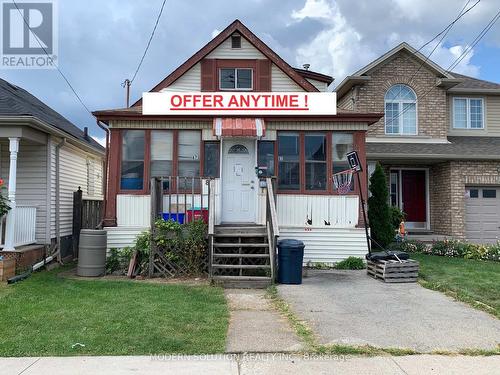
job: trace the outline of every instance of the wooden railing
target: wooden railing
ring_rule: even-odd
[[[267,193],[266,196],[266,227],[268,235],[271,269],[271,277],[274,282],[276,275],[276,271],[277,267],[276,262],[276,251],[277,243],[279,235],[279,227],[277,214],[276,207],[276,199],[274,185],[274,179],[267,177],[266,180]]]

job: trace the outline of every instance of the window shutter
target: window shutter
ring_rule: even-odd
[[[266,59],[267,60],[257,60],[257,68],[256,91],[271,91],[271,61]]]
[[[201,62],[201,91],[217,91],[216,82],[216,78],[215,59],[203,59]]]

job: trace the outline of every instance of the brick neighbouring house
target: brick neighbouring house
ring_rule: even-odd
[[[485,81],[447,71],[428,59],[406,43],[402,43],[379,58],[344,80],[337,88],[339,108],[355,110],[361,112],[385,112],[385,117],[369,128],[367,135],[367,160],[371,169],[377,161],[382,164],[387,173],[391,204],[398,206],[407,212],[407,225],[412,233],[431,235],[414,238],[435,238],[450,236],[475,242],[496,242],[500,236],[500,84]]]

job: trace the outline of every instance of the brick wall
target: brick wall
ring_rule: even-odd
[[[450,235],[452,232],[452,211],[451,194],[452,190],[451,181],[451,176],[452,170],[450,162],[446,162],[431,166],[429,174],[429,185],[431,226],[431,230],[436,234],[445,235]]]
[[[456,237],[465,239],[465,201],[464,197],[465,191],[465,186],[470,186],[490,184],[500,185],[500,163],[491,161],[450,161],[451,175],[450,181],[451,189],[451,234]]]
[[[419,62],[404,50],[368,74],[372,79],[359,87],[355,109],[362,112],[384,112],[384,96],[388,89],[393,85],[402,83],[408,85],[417,93],[417,119],[418,135],[436,138],[446,138],[448,128],[447,124],[446,93],[443,89],[436,87],[436,74],[423,66],[410,81],[410,79],[419,68]],[[384,117],[379,122],[370,126],[367,136],[380,136],[385,134]],[[339,108],[351,109],[350,98],[352,94],[350,93],[339,99]]]

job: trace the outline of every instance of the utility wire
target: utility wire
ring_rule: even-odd
[[[59,73],[71,90],[77,99],[80,103],[91,116],[92,114],[89,108],[85,104],[77,92],[72,85],[69,80],[61,70],[58,65],[53,60],[39,39],[35,32],[34,33],[15,0],[12,0],[12,2],[15,6],[23,20],[26,26],[27,26],[31,33],[35,38],[40,47],[44,52],[56,68]]]
[[[152,41],[153,38],[163,11],[166,1],[167,0],[163,0],[160,10],[156,19],[156,21],[153,29],[145,49],[143,54],[138,65],[132,78],[128,84],[131,84],[135,79],[138,73],[145,58]]]
[[[479,42],[489,31],[494,25],[500,17],[500,9],[495,15],[483,29],[461,54],[462,55],[458,56],[446,70],[446,71],[450,71],[458,65],[472,50]],[[398,113],[398,115],[390,120],[392,123],[400,117],[411,108],[408,106]],[[434,88],[432,86],[431,88],[418,97],[415,102],[416,103],[423,98]]]

